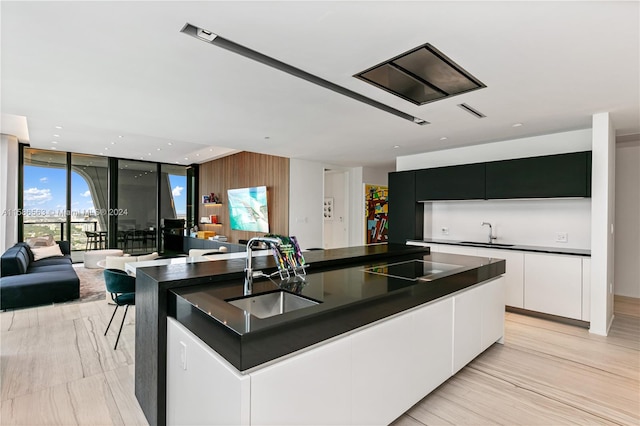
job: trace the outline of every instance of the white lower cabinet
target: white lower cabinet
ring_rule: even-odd
[[[504,250],[478,248],[478,256],[503,259],[506,261],[504,279],[505,277],[505,305],[520,308],[524,308],[524,258],[525,254],[523,252]]]
[[[502,339],[504,327],[504,279],[500,277],[438,301],[412,309],[353,332],[242,374],[172,317],[168,320],[167,394],[167,422],[173,425],[217,424],[302,425],[318,424],[329,425],[384,425],[390,423],[438,386],[494,342]]]
[[[351,387],[350,370],[352,362],[350,342],[346,339],[340,339],[288,358],[249,374],[251,378],[251,425],[303,425],[312,423],[326,425],[342,425],[351,415]]]
[[[581,256],[527,252],[479,247],[455,246],[456,245],[421,243],[412,244],[430,246],[433,252],[459,254],[502,259],[506,260],[505,285],[505,305],[585,321],[590,321],[590,272],[591,258]]]
[[[451,376],[452,332],[452,312],[453,300],[449,299],[423,307],[376,326],[370,327],[352,336],[352,410],[351,424],[365,425],[388,424],[420,400],[432,390]]]
[[[525,309],[576,319],[582,319],[582,258],[577,256],[567,256],[551,254],[526,253],[524,269],[525,281]]]

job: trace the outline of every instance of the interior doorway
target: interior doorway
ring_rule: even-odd
[[[344,170],[336,169],[325,169],[324,174],[324,207],[323,234],[324,248],[327,249],[345,247],[349,246],[349,172]]]

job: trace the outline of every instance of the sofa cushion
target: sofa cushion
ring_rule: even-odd
[[[43,236],[33,237],[26,239],[26,243],[32,248],[43,247],[51,246],[55,244],[55,241],[52,235],[47,235]]]
[[[35,263],[36,262],[42,259],[53,257],[62,257],[63,255],[58,244],[56,244],[49,246],[44,246],[32,248],[34,258]]]
[[[105,259],[105,267],[113,269],[125,270],[125,263],[137,262],[137,258],[133,256],[107,256]]]
[[[30,259],[28,249],[22,245],[14,245],[3,254],[0,259],[0,276],[12,276],[26,273],[27,270],[30,263]]]
[[[71,257],[67,255],[63,256],[53,257],[42,259],[36,262],[33,262],[30,266],[36,266],[59,265],[66,265],[71,266],[72,262]]]
[[[79,298],[79,289],[80,285],[78,277],[72,267],[68,267],[66,271],[56,271],[55,273],[45,272],[37,272],[0,278],[0,309],[5,309],[16,308],[62,302]]]
[[[57,264],[41,265],[39,261],[31,264],[27,271],[27,274],[38,272],[47,272],[54,273],[60,271],[66,271],[73,267],[69,263],[65,264]]]

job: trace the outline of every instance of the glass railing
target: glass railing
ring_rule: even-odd
[[[66,222],[58,221],[40,221],[36,222],[24,222],[24,241],[29,238],[42,236],[51,235],[57,240],[65,240]],[[72,251],[84,251],[88,249],[96,248],[92,242],[87,243],[87,237],[85,232],[99,232],[98,221],[70,221],[71,233],[70,247]],[[106,235],[102,240],[106,242]]]

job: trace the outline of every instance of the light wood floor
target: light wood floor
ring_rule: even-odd
[[[590,335],[586,329],[507,312],[505,344],[493,346],[394,422],[394,426],[450,424],[464,425],[497,424],[514,425],[599,424],[640,425],[640,318],[618,313],[608,337]],[[99,302],[73,303],[12,311],[0,313],[0,425],[126,425],[147,424],[133,393],[134,331],[134,312],[130,310],[117,351],[112,349],[122,311],[117,316],[107,337],[103,335],[113,307]]]

